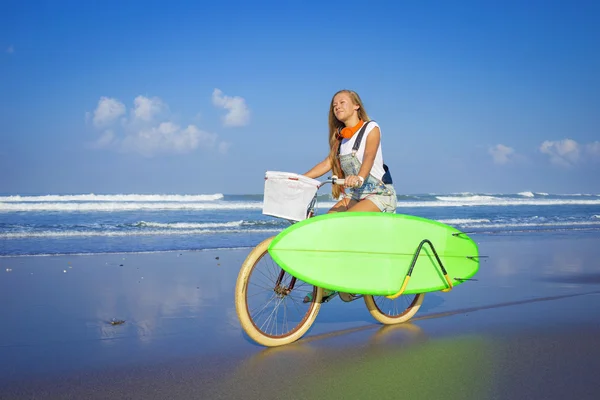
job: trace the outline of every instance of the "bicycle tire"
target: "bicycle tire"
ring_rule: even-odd
[[[274,334],[265,331],[262,325],[257,322],[249,309],[248,302],[248,287],[253,273],[254,273],[259,262],[268,255],[268,247],[274,237],[270,237],[258,244],[247,256],[240,269],[236,283],[235,292],[235,303],[237,316],[243,329],[249,337],[259,344],[269,347],[285,345],[293,342],[299,339],[308,331],[315,319],[320,309],[323,289],[312,285],[312,301],[306,303],[307,309],[298,324],[288,332],[283,332],[279,334],[276,329]],[[277,307],[286,302],[286,298],[289,294],[276,301]],[[275,268],[281,270],[273,260]],[[292,291],[297,290],[296,285]],[[275,286],[272,291],[275,292]],[[275,313],[277,318],[277,309]]]
[[[392,300],[384,296],[379,296],[365,295],[363,299],[371,315],[379,322],[383,324],[390,325],[402,323],[411,319],[418,311],[421,306],[425,293],[414,294],[414,299],[406,301],[409,295],[404,295]],[[377,304],[379,299],[386,301],[393,302],[393,308],[398,309],[397,305],[404,303],[404,304],[408,303],[407,307],[401,306],[399,309],[403,311],[396,315],[394,315],[388,311],[391,307],[384,307]]]

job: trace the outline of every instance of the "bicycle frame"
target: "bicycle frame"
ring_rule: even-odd
[[[323,186],[327,184],[331,184],[344,185],[344,179],[337,178],[335,175],[330,178],[328,178],[324,181],[319,184],[318,189],[310,203],[307,209],[307,218],[309,218],[315,215],[315,214],[314,210],[318,194],[318,190],[320,190]]]

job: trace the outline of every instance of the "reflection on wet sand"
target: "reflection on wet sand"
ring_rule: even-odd
[[[465,398],[480,399],[486,396],[486,382],[491,371],[491,364],[486,361],[488,342],[477,335],[441,340],[430,340],[424,330],[415,324],[406,323],[397,325],[381,326],[377,328],[365,327],[360,330],[374,330],[367,340],[358,345],[327,346],[308,340],[281,347],[264,349],[240,363],[215,390],[215,395],[236,397],[241,393],[255,393],[263,399],[278,398],[300,399],[313,398],[396,398],[399,394],[407,398],[418,394],[422,398],[435,398],[443,394],[445,398]],[[469,374],[474,373],[475,365],[479,380],[467,379]],[[318,337],[324,341],[331,342],[332,334],[326,338]],[[346,335],[357,330],[345,330]],[[435,380],[430,380],[431,375],[436,375]]]
[[[570,240],[549,236],[542,241],[538,238],[504,238],[501,242],[489,237],[482,237],[483,241],[479,244],[481,252],[489,256],[480,266],[480,271],[488,271],[491,278],[497,278],[496,282],[502,283],[502,279],[521,279],[529,277],[541,277],[550,275],[573,274],[592,272],[600,267],[597,262],[590,262],[592,254],[597,253],[597,237],[581,237]],[[492,241],[492,245],[487,244]]]
[[[147,264],[142,263],[144,255],[140,255],[141,260],[131,259],[127,265],[116,270],[120,276],[108,286],[104,284],[90,285],[87,289],[86,296],[95,304],[97,321],[91,322],[87,325],[96,328],[103,345],[108,346],[114,345],[109,339],[137,337],[140,343],[149,345],[156,337],[171,333],[171,326],[179,319],[202,319],[208,307],[218,301],[222,293],[218,280],[212,269],[202,268],[203,264],[195,264],[192,257],[177,257],[177,268],[169,268],[159,264],[154,260]],[[123,319],[127,322],[120,326],[113,326],[106,322],[116,316]],[[167,253],[153,256],[168,259],[172,254]],[[190,279],[198,280],[194,285]]]
[[[600,273],[582,273],[577,274],[565,274],[557,275],[546,277],[542,279],[549,282],[568,283],[578,285],[600,285]],[[597,268],[600,269],[600,267]]]
[[[109,339],[136,336],[140,342],[149,343],[153,340],[155,334],[160,334],[164,327],[164,319],[191,318],[201,318],[203,307],[213,301],[218,295],[211,286],[198,288],[182,283],[169,283],[147,274],[148,278],[140,288],[131,289],[127,283],[120,282],[116,285],[127,286],[108,291],[97,288],[90,288],[89,296],[99,298],[95,303],[96,309],[98,335],[99,339]],[[106,322],[115,316],[122,317],[127,321],[121,326],[113,326]],[[120,292],[120,296],[115,296],[114,290]],[[110,341],[105,341],[105,345],[110,345]]]
[[[497,308],[507,307],[542,302],[552,301],[576,297],[596,294],[600,294],[600,290],[594,291],[553,296],[541,297],[494,304],[484,305],[476,307],[458,309],[437,313],[419,316],[412,319],[413,322],[428,319],[445,317],[455,315],[470,313],[478,311],[489,310]]]
[[[371,347],[375,347],[392,338],[396,339],[400,342],[405,343],[413,343],[426,341],[427,337],[422,329],[417,325],[410,323],[405,323],[394,325],[372,325],[349,329],[320,335],[316,335],[288,345],[262,349],[247,359],[240,367],[241,369],[260,370],[268,364],[280,357],[300,357],[310,355],[315,355],[322,350],[316,346],[311,346],[311,342],[321,340],[334,338],[337,336],[347,335],[358,332],[363,332],[374,331],[369,337],[364,346]]]

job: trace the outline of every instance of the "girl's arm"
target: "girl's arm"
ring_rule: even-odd
[[[376,155],[380,142],[380,131],[379,127],[374,127],[370,132],[366,140],[365,149],[362,164],[358,175],[362,178],[361,182],[357,177],[351,176],[346,178],[346,182],[347,186],[352,186],[356,184],[362,185],[369,175],[375,159]]]
[[[315,179],[320,177],[326,173],[331,170],[331,163],[329,157],[327,157],[322,161],[307,172],[302,175],[304,175],[310,178],[311,178]]]

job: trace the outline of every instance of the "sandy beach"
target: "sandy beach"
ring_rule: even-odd
[[[253,343],[242,331],[235,312],[233,291],[239,267],[250,249],[120,254],[20,257],[0,257],[0,399],[198,399],[243,398],[247,399],[368,398],[538,399],[596,399],[600,394],[596,373],[600,367],[600,238],[597,233],[553,233],[474,235],[482,255],[488,255],[475,278],[447,293],[428,293],[418,314],[408,323],[396,326],[383,326],[373,320],[361,300],[346,304],[337,299],[323,305],[312,329],[298,343],[270,350]],[[122,324],[112,325],[112,320],[123,320]]]

